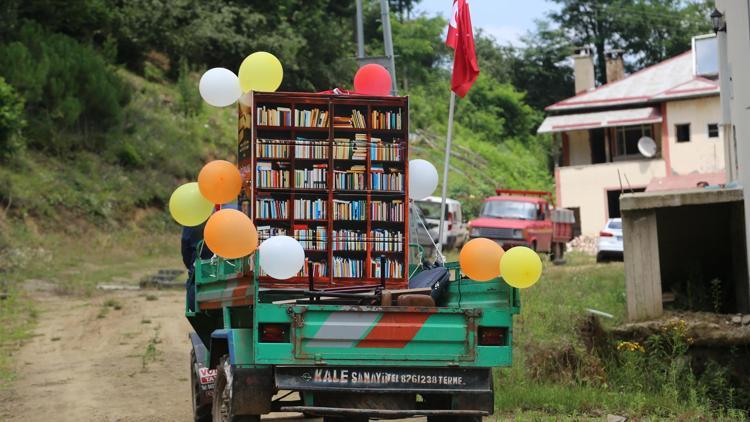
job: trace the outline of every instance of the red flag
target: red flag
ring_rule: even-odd
[[[451,85],[453,90],[458,96],[463,98],[468,92],[475,81],[479,73],[479,69],[476,56],[472,25],[471,22],[468,0],[454,0],[452,8],[447,37],[446,41],[446,45],[454,49],[454,61]]]

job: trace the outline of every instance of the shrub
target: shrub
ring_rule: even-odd
[[[98,147],[103,137],[67,138],[64,132],[79,132],[104,131],[119,123],[123,105],[129,101],[128,89],[107,62],[92,48],[82,44],[67,35],[51,33],[34,22],[24,22],[13,41],[0,45],[0,74],[24,96],[31,128],[30,145],[42,149],[50,148],[59,151],[70,149]],[[90,145],[77,144],[83,140]]]
[[[0,77],[0,159],[1,159],[14,152],[22,146],[19,134],[25,123],[23,116],[24,103],[23,98],[19,96],[17,92]]]

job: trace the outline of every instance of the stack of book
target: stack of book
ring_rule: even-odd
[[[294,187],[302,189],[322,189],[326,188],[327,182],[327,164],[316,164],[310,169],[295,169]]]
[[[356,165],[350,167],[350,169],[345,171],[339,170],[334,170],[335,189],[340,190],[361,190],[365,189],[365,178],[364,174],[366,169],[364,165]]]
[[[403,191],[403,175],[398,168],[389,168],[387,174],[382,166],[372,166],[370,177],[370,187],[372,190],[393,191]]]
[[[350,278],[361,278],[363,275],[363,260],[343,257],[333,257],[333,277]]]
[[[386,259],[385,266],[385,278],[399,278],[403,277],[403,264],[395,259]],[[380,259],[376,258],[371,260],[372,270],[372,277],[377,278],[381,278],[381,270]]]
[[[287,230],[283,228],[274,227],[270,226],[257,226],[257,230],[259,241],[265,240],[273,236],[282,236],[287,234]]]
[[[303,159],[324,159],[328,158],[328,146],[326,140],[307,140],[307,139],[298,137],[295,143],[295,157]]]
[[[311,261],[306,258],[303,268],[298,275],[304,277],[308,277],[309,275],[308,271],[310,262],[312,263],[312,272],[314,277],[327,277],[327,263],[325,262]]]
[[[326,250],[327,228],[324,226],[319,226],[311,230],[307,225],[293,225],[294,234],[294,238],[298,240],[306,250],[321,251]]]
[[[371,231],[370,239],[373,244],[373,249],[378,252],[399,252],[403,251],[403,243],[404,237],[402,231],[391,231],[384,229],[376,229]]]
[[[357,230],[351,230],[343,229],[333,231],[332,236],[332,246],[334,251],[365,251],[367,247],[366,242],[366,234]]]
[[[351,116],[334,116],[333,123],[335,128],[366,128],[366,122],[363,113],[356,109],[352,111]]]
[[[288,170],[285,170],[283,165],[279,165],[280,169],[273,169],[272,163],[268,162],[260,162],[256,164],[256,187],[263,188],[288,188],[290,185],[290,175]]]
[[[292,112],[290,108],[286,107],[267,108],[266,106],[257,108],[256,117],[256,124],[262,126],[292,126]]]
[[[334,220],[340,221],[343,220],[351,220],[364,221],[366,216],[365,211],[366,205],[366,201],[362,200],[350,201],[338,200],[334,200],[333,216]]]
[[[371,114],[371,129],[377,129],[400,130],[402,126],[401,115],[401,108],[396,111],[381,111],[373,110]]]
[[[283,140],[258,139],[256,145],[256,158],[271,158],[284,159],[289,158],[290,146]]]
[[[315,108],[310,110],[301,110],[295,109],[294,118],[294,125],[297,127],[328,127],[328,111],[323,111],[319,108]]]
[[[395,200],[390,202],[382,201],[373,201],[371,204],[371,220],[376,221],[399,222],[404,222],[404,202],[401,200]]]
[[[288,201],[269,198],[256,198],[255,216],[256,218],[267,219],[284,219],[288,218]]]
[[[334,138],[334,159],[366,160],[367,156],[367,134],[355,134],[355,139],[351,140],[347,138]]]
[[[370,154],[371,160],[378,161],[401,161],[401,156],[400,139],[394,139],[390,142],[384,142],[379,138],[371,137]]]
[[[309,199],[294,199],[294,219],[321,220],[327,219],[326,208],[327,201],[322,199],[311,200]]]

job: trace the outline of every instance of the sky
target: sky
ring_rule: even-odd
[[[533,20],[543,18],[547,12],[556,9],[556,4],[545,0],[469,0],[473,28],[481,28],[487,33],[493,36],[500,44],[507,44],[518,45],[520,37],[535,27]],[[422,11],[432,16],[438,13],[447,19],[450,11],[453,0],[422,0],[416,7],[417,11]]]

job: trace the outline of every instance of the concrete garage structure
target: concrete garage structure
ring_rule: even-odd
[[[624,191],[642,192],[656,178],[680,178],[691,175],[719,174],[719,184],[724,182],[724,145],[722,141],[720,124],[721,110],[716,66],[701,66],[694,49],[624,77],[621,71],[622,59],[618,54],[609,54],[607,58],[608,83],[594,88],[592,59],[587,49],[583,49],[574,57],[577,95],[546,107],[548,115],[538,130],[539,133],[552,133],[560,147],[560,156],[555,171],[557,204],[575,211],[582,235],[597,235],[608,218],[620,217],[619,195]],[[655,156],[648,158],[641,155],[637,147],[638,140],[644,136],[652,137],[658,147]],[[715,42],[714,34],[697,39]]]
[[[659,317],[663,310],[663,300],[674,302],[675,308],[725,313],[750,312],[750,290],[745,249],[743,196],[742,189],[692,189],[666,192],[661,191],[622,195],[620,203],[623,221],[624,248],[628,319],[632,321]]]

